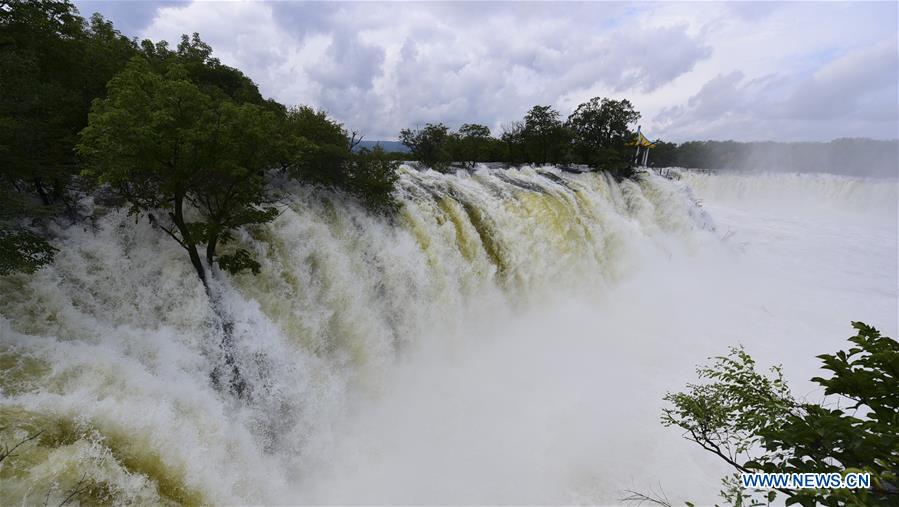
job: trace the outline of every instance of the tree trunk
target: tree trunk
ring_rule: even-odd
[[[43,185],[40,177],[35,177],[34,180],[35,189],[42,201],[44,205],[48,206],[52,203],[51,199]]]
[[[207,262],[210,267],[214,264],[213,263],[217,246],[218,238],[218,234],[213,234],[207,243],[206,254]]]
[[[191,235],[183,216],[184,195],[176,195],[174,202],[174,211],[171,215],[172,219],[182,236],[184,246],[187,250],[192,264],[203,285],[215,313],[219,318],[222,324],[222,338],[220,344],[223,356],[224,364],[215,367],[210,375],[213,385],[220,389],[226,385],[231,393],[242,399],[248,396],[246,382],[242,375],[234,354],[233,337],[233,324],[227,317],[222,310],[219,303],[219,297],[212,292],[208,282],[206,273],[194,239]],[[218,235],[214,235],[207,243],[206,255],[210,265],[213,261],[218,240]]]
[[[198,253],[195,245],[191,244],[188,247],[188,251],[191,262],[208,293],[208,283],[206,278],[205,269],[203,265],[200,257]]]
[[[183,205],[184,195],[176,194],[174,201],[174,212],[172,215],[172,219],[182,236],[183,241],[183,245],[188,252],[191,262],[195,269],[198,276],[202,282],[209,296],[209,288],[204,267],[197,250],[196,244],[191,236],[183,217]]]

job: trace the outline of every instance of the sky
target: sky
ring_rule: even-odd
[[[400,129],[441,121],[454,129],[465,123],[484,123],[498,136],[504,124],[521,119],[532,105],[552,105],[566,118],[580,103],[596,96],[630,100],[642,114],[640,123],[649,136],[677,142],[708,139],[725,140],[825,141],[842,137],[899,138],[899,64],[896,2],[634,3],[586,2],[571,3],[377,2],[101,1],[75,0],[83,16],[99,11],[127,36],[177,42],[183,33],[198,32],[222,62],[240,69],[258,84],[263,94],[288,105],[303,104],[323,109],[351,130],[359,130],[368,139],[396,139]]]

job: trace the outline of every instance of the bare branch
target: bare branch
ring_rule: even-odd
[[[43,429],[19,442],[10,449],[8,445],[4,445],[4,449],[0,453],[0,462],[9,457],[14,455],[14,451],[21,446],[26,443],[30,441],[35,439],[43,433]]]
[[[646,494],[630,490],[624,490],[629,495],[619,500],[622,502],[633,502],[639,505],[646,503],[648,503],[665,507],[673,507],[668,498],[663,495],[660,497],[653,496],[650,494]]]
[[[188,248],[183,241],[179,238],[174,233],[171,229],[167,228],[161,224],[155,217],[152,213],[148,214],[149,220],[152,225],[159,228],[165,232],[181,246],[185,249]]]
[[[359,144],[360,144],[365,137],[355,130],[351,132],[351,136],[348,140],[348,146],[351,151]]]
[[[67,496],[59,503],[57,507],[61,507],[65,505],[72,500],[77,496],[89,489],[88,485],[83,485],[86,480],[86,472],[84,472],[81,477],[79,481],[73,487],[68,496]]]

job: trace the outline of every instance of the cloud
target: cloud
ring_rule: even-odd
[[[117,29],[130,36],[135,35],[148,25],[159,8],[166,6],[176,5],[176,1],[170,0],[74,0],[75,4],[82,16],[88,17],[95,12],[100,12],[107,18],[113,20]]]
[[[566,116],[581,102],[597,95],[631,99],[644,114],[644,129],[676,141],[698,136],[713,138],[829,138],[872,130],[896,131],[896,4],[804,4],[538,3],[442,3],[196,2],[155,5],[138,36],[176,41],[181,33],[199,32],[225,63],[242,69],[259,84],[263,93],[289,104],[303,103],[324,109],[349,127],[361,129],[370,138],[394,138],[401,128],[440,120],[454,128],[465,122],[480,122],[498,131],[502,123],[521,118],[533,104],[553,104]],[[142,25],[132,16],[130,26]]]
[[[872,46],[851,51],[828,62],[810,75],[774,74],[750,80],[739,70],[713,77],[683,104],[665,108],[653,118],[660,130],[677,129],[694,137],[708,137],[728,131],[729,137],[747,139],[820,139],[842,137],[857,137],[896,138],[899,115],[899,93],[897,89],[899,57],[895,40],[889,39]]]
[[[850,117],[872,121],[897,120],[897,91],[899,55],[894,37],[874,46],[853,51],[826,64],[808,79],[799,83],[780,113],[784,116],[813,120],[837,119],[841,117]]]
[[[174,40],[183,32],[197,31],[214,47],[218,56],[225,62],[245,70],[266,92],[287,103],[305,103],[325,109],[345,123],[379,137],[394,137],[401,127],[440,120],[453,126],[475,120],[496,128],[503,122],[516,118],[536,103],[556,105],[579,90],[584,100],[588,90],[599,86],[613,93],[652,92],[684,73],[712,51],[687,33],[684,24],[636,30],[625,28],[602,30],[615,21],[616,8],[605,14],[581,5],[575,9],[585,17],[558,16],[558,11],[545,5],[525,5],[512,11],[489,4],[477,13],[472,5],[370,4],[218,3],[197,2],[160,8],[142,36]],[[596,29],[578,30],[575,25],[586,17],[596,24]]]

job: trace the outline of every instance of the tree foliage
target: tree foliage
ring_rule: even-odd
[[[268,181],[270,171],[279,169],[298,181],[345,191],[376,212],[389,212],[397,207],[392,194],[396,178],[396,163],[377,150],[353,153],[346,129],[322,112],[303,106],[289,109],[262,98],[253,82],[237,70],[225,66],[211,56],[211,48],[195,34],[192,38],[184,37],[176,50],[170,50],[165,43],[142,43],[142,55],[133,58],[122,72],[109,81],[109,97],[95,101],[78,149],[86,164],[85,175],[114,188],[129,201],[133,213],[143,213],[185,249],[200,279],[206,282],[206,270],[199,251],[204,246],[207,266],[215,262],[230,273],[246,269],[258,272],[259,266],[248,251],[240,249],[220,257],[216,249],[234,239],[234,231],[245,226],[263,223],[275,218],[274,197]]]
[[[521,134],[522,139],[525,144],[525,151],[528,155],[530,160],[538,164],[559,163],[564,161],[566,153],[568,134],[561,121],[560,113],[556,110],[549,106],[536,105],[530,109],[524,118],[523,127]]]
[[[200,279],[206,279],[198,248],[205,247],[207,264],[216,260],[224,270],[259,269],[247,252],[239,250],[219,258],[216,247],[231,240],[235,229],[269,220],[274,216],[266,171],[279,167],[299,180],[345,191],[373,210],[385,213],[397,208],[392,196],[397,163],[378,150],[353,153],[345,129],[322,113],[303,107],[289,109],[273,100],[263,98],[254,82],[237,69],[222,64],[198,34],[184,35],[174,49],[167,42],[130,41],[97,13],[86,22],[69,0],[0,1],[0,121],[0,232],[7,240],[2,251],[4,269],[30,271],[51,260],[53,250],[40,233],[42,223],[64,208],[72,212],[73,194],[83,172],[88,181],[109,184],[127,198],[133,212],[143,212],[187,250]]]
[[[239,70],[221,63],[219,59],[212,56],[214,49],[201,39],[199,33],[194,33],[190,36],[184,34],[175,48],[171,49],[166,41],[155,42],[145,40],[141,42],[140,47],[142,53],[153,65],[157,71],[163,72],[168,65],[177,64],[184,68],[190,81],[196,85],[203,93],[218,100],[229,99],[238,103],[251,103],[265,108],[277,113],[282,113],[286,110],[284,106],[271,99],[264,99],[255,83]]]
[[[396,200],[393,192],[398,178],[397,169],[400,162],[389,156],[380,146],[376,146],[372,149],[364,148],[358,152],[353,154],[348,164],[345,178],[340,187],[356,198],[361,203],[373,212],[391,215],[399,208],[399,204]]]
[[[524,124],[520,121],[513,121],[503,125],[503,132],[500,138],[506,155],[504,161],[514,164],[518,164],[527,162],[529,158],[525,150],[524,133]]]
[[[448,127],[441,123],[434,124],[428,123],[424,128],[415,130],[403,129],[400,133],[400,141],[409,148],[414,158],[424,164],[438,170],[445,170],[452,161],[448,145],[450,137]]]
[[[0,228],[0,275],[7,275],[14,272],[32,273],[42,266],[52,261],[56,249],[40,236],[24,228]]]
[[[305,105],[287,110],[283,131],[286,157],[282,161],[282,166],[292,176],[298,180],[345,192],[354,197],[371,211],[378,213],[392,213],[399,206],[392,195],[398,176],[396,172],[399,162],[387,155],[382,148],[364,149],[354,152],[353,147],[355,136],[347,132],[341,124],[329,118],[324,111],[317,111]]]
[[[871,489],[778,490],[786,497],[786,505],[899,505],[899,343],[863,323],[855,322],[856,335],[848,339],[853,345],[849,350],[817,356],[832,376],[812,378],[830,398],[820,404],[794,400],[784,380],[780,367],[773,367],[767,375],[756,371],[753,359],[741,348],[732,349],[728,356],[718,357],[713,365],[698,368],[698,375],[705,383],[688,385],[686,392],[667,395],[665,399],[673,406],[663,411],[663,424],[684,429],[685,437],[726,461],[740,472],[821,473],[869,472],[872,478]],[[724,497],[733,503],[751,503],[757,500],[731,477],[725,480]],[[773,500],[776,491],[766,493],[765,501]]]
[[[0,10],[0,105],[0,164],[4,184],[35,193],[47,205],[64,200],[70,179],[79,172],[73,150],[79,132],[86,124],[88,111],[92,100],[104,94],[107,81],[123,67],[136,50],[133,43],[112,28],[111,24],[96,14],[88,22],[79,16],[76,8],[68,1],[35,0],[2,2]]]
[[[445,171],[454,162],[471,167],[477,162],[501,162],[509,164],[583,164],[611,172],[618,177],[630,177],[633,164],[631,148],[627,145],[636,135],[630,129],[640,116],[629,101],[596,97],[581,105],[563,123],[560,112],[548,105],[536,105],[527,112],[523,119],[505,124],[499,138],[491,136],[489,127],[479,124],[465,123],[455,133],[442,123],[428,124],[422,129],[402,129],[399,140],[410,149],[412,158],[430,167]]]
[[[595,97],[582,104],[569,116],[566,125],[573,138],[572,147],[578,158],[589,164],[606,168],[615,172],[628,172],[632,164],[632,150],[628,145],[634,138],[634,133],[629,129],[640,119],[640,113],[636,111],[628,100],[617,100]]]
[[[449,141],[449,149],[452,160],[460,162],[468,166],[473,166],[475,162],[480,161],[491,160],[498,154],[495,148],[495,141],[491,136],[489,126],[468,123],[461,126],[458,131],[451,134]]]
[[[113,28],[111,23],[96,14],[87,21],[79,16],[76,8],[69,1],[27,0],[0,1],[0,147],[0,235],[3,239],[0,249],[0,274],[18,271],[31,272],[52,260],[54,250],[42,233],[45,223],[61,212],[71,212],[73,202],[71,190],[79,168],[73,149],[79,132],[86,124],[88,110],[93,99],[104,95],[106,82],[136,53],[135,45]]]
[[[120,191],[130,202],[132,212],[150,212],[151,219],[187,251],[200,279],[207,280],[197,248],[205,244],[207,263],[215,260],[217,244],[232,240],[232,232],[241,226],[266,222],[276,215],[265,193],[263,172],[276,163],[278,154],[271,140],[278,132],[276,114],[252,103],[237,103],[220,95],[206,93],[191,80],[188,70],[178,62],[168,62],[157,71],[147,58],[135,57],[122,72],[109,82],[109,98],[96,101],[87,127],[82,131],[79,152],[87,162],[86,174]],[[244,268],[258,270],[258,265],[245,253],[224,259],[223,267],[233,271]],[[198,216],[192,220],[186,213],[186,203]],[[163,210],[167,216],[152,215],[157,210]]]

